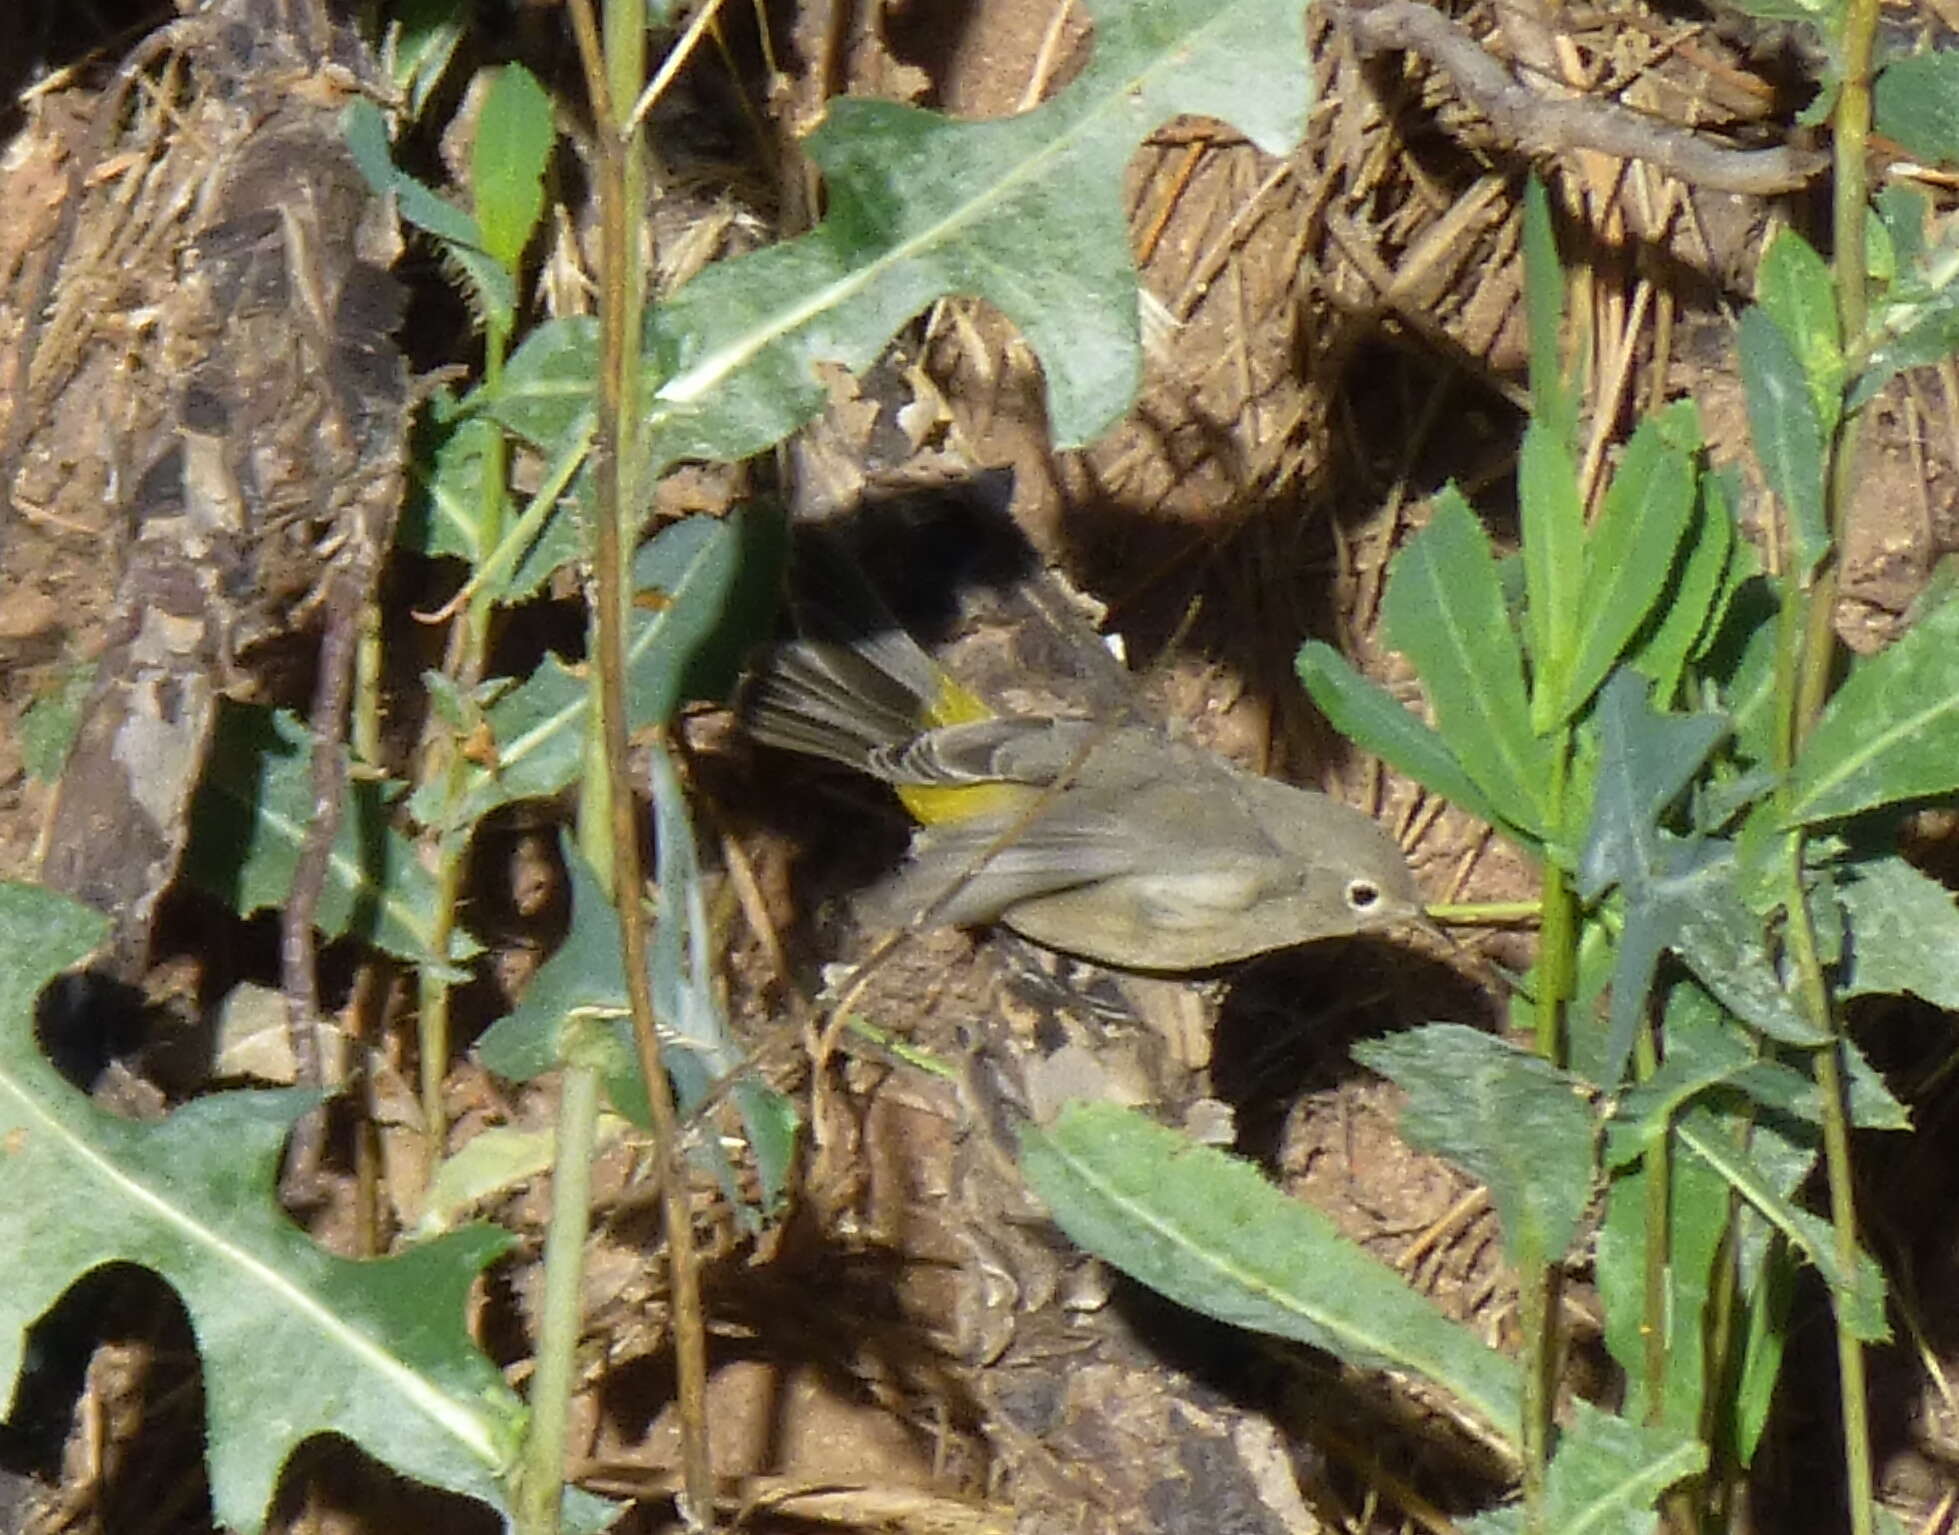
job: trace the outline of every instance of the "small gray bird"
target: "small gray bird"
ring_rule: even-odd
[[[801,639],[777,648],[753,679],[741,711],[748,731],[764,744],[837,762],[892,784],[920,827],[906,865],[874,895],[869,915],[896,925],[927,909],[944,925],[1004,924],[1036,943],[1114,967],[1155,973],[1205,970],[1279,948],[1425,922],[1421,897],[1397,844],[1369,817],[1322,794],[1260,776],[1153,728],[1047,716],[1001,716],[955,680],[901,629],[892,627],[845,640]]]

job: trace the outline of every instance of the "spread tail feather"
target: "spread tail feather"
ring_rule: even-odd
[[[742,723],[754,738],[775,747],[820,757],[868,772],[873,753],[902,747],[917,737],[929,715],[936,667],[901,631],[845,642],[805,638],[785,643],[768,654],[758,668],[741,706]]]

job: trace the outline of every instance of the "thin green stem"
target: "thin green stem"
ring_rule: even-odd
[[[1525,1352],[1520,1442],[1522,1492],[1526,1529],[1540,1535],[1547,1533],[1547,1476],[1555,1424],[1556,1389],[1562,1355],[1560,1319],[1563,1274],[1558,1254],[1532,1254],[1519,1261],[1519,1317]],[[1569,1003],[1575,992],[1576,950],[1579,935],[1577,904],[1562,867],[1548,859],[1544,867],[1535,1020],[1536,1047],[1545,1060],[1562,1065],[1569,1050]],[[1567,730],[1555,740],[1548,810],[1551,826],[1562,826],[1570,744]]]
[[[420,1100],[431,1165],[443,1152],[446,1141],[446,1111],[442,1093],[450,1055],[452,1000],[451,980],[441,966],[423,966],[417,978],[417,1024]],[[469,585],[467,603],[451,637],[447,670],[465,695],[481,680],[486,668],[495,604],[481,593],[480,570]],[[431,923],[433,953],[445,956],[458,919],[470,844],[468,834],[449,828],[437,836],[433,874],[437,895]],[[499,547],[507,517],[506,471],[507,447],[500,430],[487,431],[480,487],[478,550],[490,551]],[[432,718],[424,757],[426,774],[445,783],[444,804],[454,806],[462,795],[469,765],[448,725]],[[511,338],[507,329],[491,325],[485,337],[485,388],[493,392],[501,381]]]
[[[543,1256],[543,1296],[530,1398],[530,1415],[514,1505],[517,1535],[558,1535],[563,1492],[570,1399],[581,1321],[582,1260],[587,1233],[591,1167],[600,1105],[600,1076],[592,1067],[571,1064],[564,1069],[558,1115],[551,1212]]]
[[[1868,322],[1866,240],[1872,60],[1878,15],[1878,0],[1847,0],[1840,40],[1841,84],[1833,119],[1834,187],[1833,229],[1838,305],[1847,352],[1861,356]],[[1806,835],[1799,826],[1786,837],[1784,876],[1789,917],[1788,940],[1800,1000],[1812,1023],[1831,1040],[1816,1054],[1816,1076],[1822,1102],[1824,1156],[1836,1250],[1844,1274],[1855,1271],[1858,1242],[1848,1117],[1840,1059],[1839,1020],[1824,969],[1804,879]],[[1808,588],[1801,664],[1785,737],[1795,757],[1825,705],[1833,679],[1837,650],[1834,622],[1842,538],[1854,492],[1859,418],[1852,414],[1838,426],[1829,481],[1831,551]],[[1870,1535],[1875,1526],[1867,1387],[1862,1345],[1849,1326],[1845,1299],[1839,1295],[1834,1306],[1843,1445],[1852,1535]]]
[[[1832,1041],[1815,1053],[1815,1072],[1821,1101],[1824,1153],[1834,1240],[1840,1272],[1847,1277],[1856,1271],[1859,1251],[1848,1116],[1834,1008],[1803,883],[1804,840],[1800,830],[1788,836],[1785,875],[1789,891],[1789,945],[1801,1001],[1811,1020],[1830,1032]],[[1847,1324],[1844,1298],[1836,1297],[1835,1312],[1842,1430],[1852,1535],[1873,1535],[1875,1524],[1866,1372],[1862,1344]]]

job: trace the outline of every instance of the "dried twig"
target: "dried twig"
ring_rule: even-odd
[[[1419,0],[1377,0],[1376,4],[1334,0],[1333,13],[1348,27],[1362,53],[1402,50],[1414,53],[1447,72],[1466,101],[1485,116],[1500,134],[1527,152],[1548,154],[1587,149],[1649,163],[1698,186],[1759,196],[1807,185],[1828,163],[1826,154],[1787,146],[1764,149],[1744,149],[1716,144],[1680,126],[1658,121],[1619,104],[1585,97],[1562,99],[1538,94],[1483,48],[1460,24]]]

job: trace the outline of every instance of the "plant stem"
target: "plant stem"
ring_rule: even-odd
[[[587,1234],[591,1167],[600,1102],[600,1078],[594,1068],[573,1064],[563,1070],[552,1187],[552,1208],[544,1248],[544,1282],[535,1365],[530,1394],[531,1413],[514,1504],[518,1535],[557,1535],[562,1498],[569,1404],[581,1316],[582,1257]]]
[[[714,1485],[706,1435],[706,1347],[687,1178],[680,1159],[673,1094],[660,1054],[646,964],[647,940],[639,823],[629,771],[624,656],[632,595],[627,570],[629,538],[638,528],[642,469],[638,431],[640,391],[639,346],[645,289],[634,236],[645,180],[642,142],[627,116],[646,72],[644,0],[605,0],[603,81],[587,81],[604,129],[597,135],[600,221],[601,334],[596,482],[595,617],[596,723],[610,823],[606,849],[613,861],[611,891],[620,926],[623,967],[637,1054],[648,1092],[657,1161],[661,1174],[682,1458],[682,1520],[701,1529],[714,1517]]]
[[[1555,1418],[1556,1390],[1562,1349],[1559,1324],[1563,1275],[1557,1254],[1531,1254],[1519,1260],[1519,1317],[1525,1351],[1520,1445],[1525,1528],[1537,1535],[1546,1535],[1547,1476]],[[1535,1025],[1536,1050],[1548,1061],[1562,1066],[1568,1053],[1569,1001],[1575,991],[1576,949],[1579,933],[1576,902],[1562,866],[1548,858],[1544,866]],[[1568,727],[1553,740],[1551,788],[1548,803],[1549,825],[1563,825],[1570,736]]]
[[[450,1055],[452,984],[440,966],[423,966],[418,977],[418,1043],[421,1107],[431,1167],[442,1156],[446,1141],[446,1112],[442,1094]],[[468,869],[468,832],[445,826],[436,839],[433,875],[438,895],[431,925],[435,954],[447,955]],[[495,604],[481,590],[472,592],[451,636],[447,668],[459,691],[467,695],[482,678],[486,665]],[[506,476],[507,447],[501,431],[491,425],[485,436],[478,515],[480,552],[498,549],[507,517]],[[445,805],[453,808],[462,793],[468,764],[450,727],[432,717],[423,759],[428,777],[446,782]],[[493,392],[501,381],[510,338],[507,331],[493,325],[486,331],[484,388]]]
[[[1833,232],[1839,315],[1847,354],[1862,356],[1868,319],[1866,241],[1872,57],[1878,14],[1878,0],[1847,0],[1840,40],[1841,84],[1833,120],[1834,187]],[[1790,946],[1805,1010],[1831,1041],[1815,1054],[1816,1077],[1821,1096],[1824,1152],[1837,1254],[1847,1283],[1856,1266],[1858,1243],[1847,1107],[1841,1071],[1839,1021],[1822,964],[1804,882],[1806,834],[1798,827],[1787,838]],[[1842,539],[1854,491],[1859,415],[1848,415],[1838,427],[1829,483],[1831,550],[1809,591],[1802,660],[1790,734],[1798,751],[1827,702],[1837,652],[1834,622]],[[1846,1297],[1833,1296],[1847,1494],[1852,1535],[1869,1535],[1876,1528],[1863,1346],[1848,1325]]]

